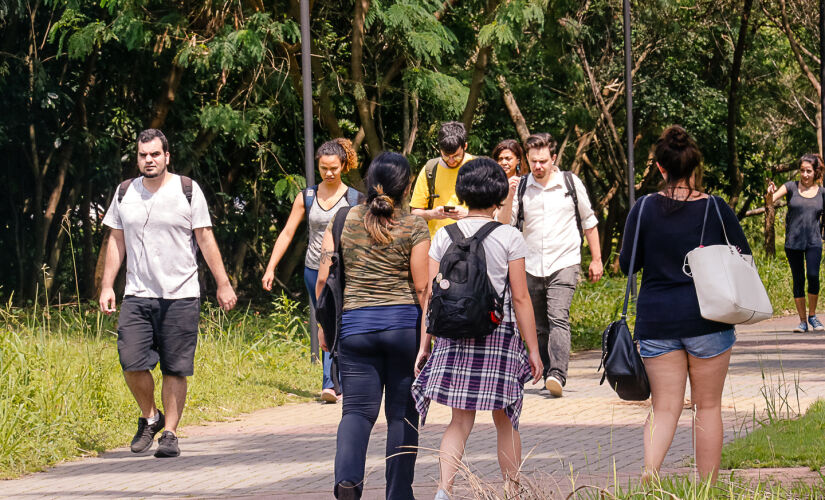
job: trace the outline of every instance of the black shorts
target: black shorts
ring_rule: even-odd
[[[124,371],[136,371],[151,370],[160,362],[162,374],[186,377],[193,374],[200,310],[199,298],[169,299],[126,296],[123,300],[118,322],[118,352],[121,366]]]

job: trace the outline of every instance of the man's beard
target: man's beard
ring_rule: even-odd
[[[166,166],[162,167],[158,167],[155,173],[150,174],[145,172],[143,174],[144,178],[149,178],[147,179],[155,178],[166,172]]]

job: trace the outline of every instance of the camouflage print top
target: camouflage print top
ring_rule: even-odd
[[[344,294],[344,311],[366,307],[396,305],[418,304],[410,271],[410,257],[413,246],[431,238],[426,221],[420,217],[411,215],[408,210],[397,209],[394,218],[398,223],[390,230],[394,240],[389,245],[380,245],[373,241],[367,232],[363,221],[367,208],[364,204],[352,208],[347,216],[341,239],[341,249],[344,261],[346,284]]]

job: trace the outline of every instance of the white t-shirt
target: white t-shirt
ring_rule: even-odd
[[[515,227],[504,224],[495,229],[483,240],[482,245],[484,249],[488,276],[498,294],[503,293],[509,269],[509,262],[527,257],[528,250],[522,234]],[[439,262],[453,241],[445,229],[441,228],[436,233],[431,243],[429,256]],[[472,218],[459,220],[456,225],[466,237],[476,233],[482,226],[488,223],[490,219]],[[510,292],[505,299],[505,306],[510,303]]]
[[[140,297],[175,299],[200,297],[200,288],[198,280],[197,247],[193,232],[195,228],[212,227],[205,197],[197,183],[193,181],[191,206],[184,195],[179,175],[174,175],[153,194],[143,186],[143,176],[136,178],[127,190],[121,202],[117,202],[117,189],[103,223],[111,228],[123,230],[126,250],[127,268],[125,294]]]

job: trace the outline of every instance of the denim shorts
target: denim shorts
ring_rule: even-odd
[[[732,328],[727,330],[698,336],[679,339],[643,339],[639,340],[640,354],[643,358],[651,358],[679,350],[684,350],[693,357],[704,359],[718,356],[732,347],[736,339],[735,330]]]

